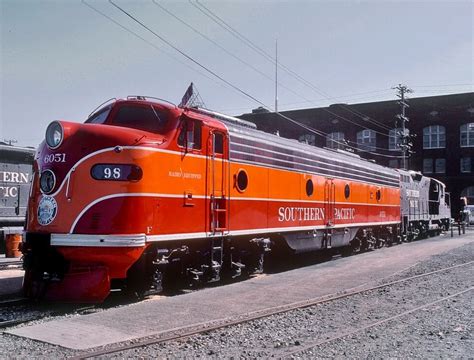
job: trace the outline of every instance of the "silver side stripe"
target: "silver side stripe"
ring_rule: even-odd
[[[183,240],[198,239],[225,236],[234,236],[277,233],[286,232],[316,230],[348,228],[387,225],[395,225],[400,224],[400,221],[390,221],[386,222],[339,224],[329,227],[323,225],[315,226],[282,227],[274,228],[250,229],[238,230],[214,234],[206,232],[181,233],[157,235],[134,234],[116,235],[97,235],[75,234],[51,234],[51,246],[72,246],[95,247],[143,247],[146,243],[176,240]]]
[[[236,236],[249,235],[262,234],[277,233],[299,231],[324,230],[329,228],[334,229],[347,228],[387,225],[395,225],[400,224],[400,221],[389,221],[387,222],[357,223],[337,224],[331,227],[328,227],[324,225],[314,226],[281,227],[270,228],[252,229],[237,230],[226,232],[222,234],[215,234],[203,232],[173,234],[155,235],[147,236],[147,242],[156,242],[174,240],[180,240],[201,238],[221,236]]]
[[[51,234],[51,246],[71,246],[94,247],[141,247],[145,246],[146,240],[146,235],[144,234],[104,235],[69,234]]]

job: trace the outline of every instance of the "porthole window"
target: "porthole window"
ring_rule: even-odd
[[[345,185],[344,194],[346,199],[348,199],[350,195],[350,188],[349,184],[347,184]]]
[[[379,201],[381,200],[381,192],[382,191],[378,190],[376,192],[376,200]]]
[[[239,192],[244,192],[248,186],[248,176],[246,172],[246,171],[241,169],[241,170],[238,171],[236,178],[236,186]]]
[[[306,183],[306,193],[308,197],[312,195],[314,191],[314,187],[313,182],[311,179],[308,179]]]

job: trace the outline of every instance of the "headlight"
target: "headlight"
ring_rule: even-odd
[[[52,192],[55,186],[56,182],[56,178],[54,174],[51,170],[46,170],[41,173],[40,180],[40,188],[43,193],[48,194]]]
[[[61,124],[57,121],[53,121],[55,122],[50,123],[46,131],[46,142],[49,148],[51,149],[55,149],[61,145],[64,135],[63,129]]]

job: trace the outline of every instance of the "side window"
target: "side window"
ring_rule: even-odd
[[[186,147],[188,149],[201,149],[202,127],[201,122],[192,120],[186,120],[183,124],[180,133],[178,137],[178,145],[182,147]]]
[[[214,132],[214,152],[218,154],[222,154],[224,153],[223,142],[223,134],[221,133],[216,132],[215,134]]]

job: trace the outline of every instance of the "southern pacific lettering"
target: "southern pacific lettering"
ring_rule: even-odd
[[[282,222],[285,221],[313,221],[324,220],[325,216],[325,209],[316,207],[280,207],[278,211],[278,221]],[[338,220],[353,220],[355,217],[355,208],[334,208],[334,218]]]

